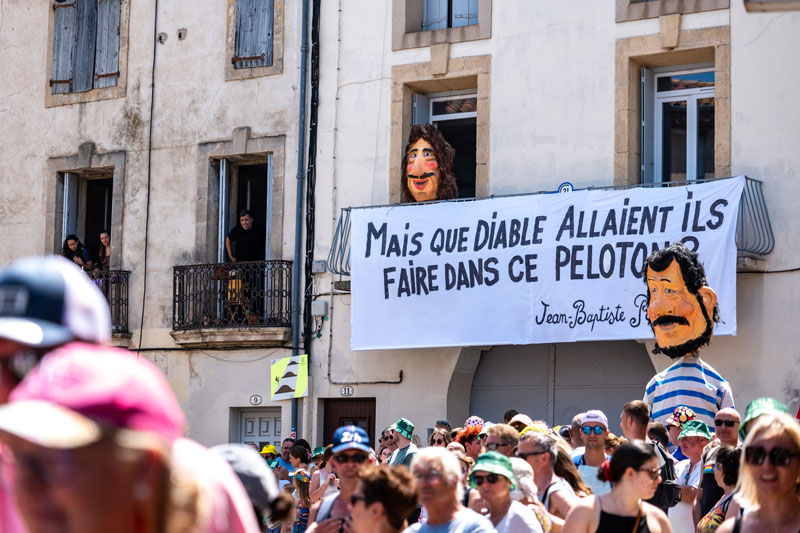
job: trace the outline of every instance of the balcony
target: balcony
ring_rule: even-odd
[[[738,271],[764,271],[766,262],[758,256],[768,255],[774,248],[775,240],[762,188],[762,182],[747,176],[740,201],[736,230],[736,242],[739,255],[738,264]],[[343,208],[335,230],[332,244],[327,260],[327,267],[330,272],[339,275],[340,279],[333,282],[336,289],[349,291],[350,281],[342,279],[343,276],[350,276],[350,250],[351,208]],[[596,190],[641,187],[666,187],[685,186],[690,182],[659,182],[655,183],[589,188]],[[451,201],[474,201],[480,198],[471,198]],[[543,194],[552,192],[551,190],[525,194]],[[697,180],[691,183],[699,183],[706,180]]]
[[[173,325],[171,335],[179,345],[189,347],[236,347],[281,346],[291,338],[291,277],[292,263],[288,261],[257,261],[253,262],[223,263],[177,266],[173,267]]]
[[[113,339],[114,345],[131,337],[128,327],[128,292],[130,271],[117,270],[100,271],[96,270],[87,273],[104,295],[109,307]]]

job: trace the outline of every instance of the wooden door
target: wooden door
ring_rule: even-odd
[[[370,438],[370,444],[374,449],[375,441],[375,398],[356,398],[352,399],[324,399],[324,420],[323,441],[322,445],[332,444],[333,434],[337,428],[346,425],[355,425],[365,429]]]

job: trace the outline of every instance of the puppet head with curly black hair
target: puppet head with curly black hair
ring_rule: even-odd
[[[696,355],[701,347],[709,343],[713,330],[713,324],[719,321],[719,313],[716,293],[707,285],[704,269],[696,253],[692,252],[680,242],[655,252],[645,260],[644,280],[647,287],[647,318],[656,338],[654,353],[662,353],[673,359],[688,355]]]
[[[432,124],[417,124],[412,127],[406,147],[402,165],[402,203],[421,202],[437,200],[445,200],[457,198],[457,186],[453,171],[454,150],[439,131]]]

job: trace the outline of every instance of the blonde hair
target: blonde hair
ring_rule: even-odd
[[[800,424],[790,415],[783,413],[769,413],[758,417],[754,426],[750,429],[744,444],[743,452],[753,445],[757,439],[778,435],[789,437],[792,442],[796,452],[800,450]],[[750,466],[746,461],[746,453],[742,453],[740,461],[740,473],[737,485],[737,494],[736,499],[742,507],[751,508],[760,507],[760,496]],[[800,503],[800,483],[795,484],[795,495]]]

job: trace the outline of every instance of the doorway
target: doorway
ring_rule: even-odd
[[[254,227],[261,227],[265,229],[265,260],[270,260],[271,204],[270,192],[272,185],[272,154],[265,154],[244,159],[238,156],[218,160],[219,183],[218,226],[217,262],[230,262],[225,246],[225,238],[239,223],[239,213],[245,209],[249,210],[254,220]]]
[[[375,426],[375,417],[376,403],[375,398],[359,398],[355,399],[324,399],[324,418],[323,443],[332,443],[333,435],[337,428],[347,425],[355,425],[364,428],[370,437],[371,442],[374,446]]]
[[[94,261],[99,261],[100,242],[99,238],[101,233],[105,231],[110,231],[113,184],[113,178],[95,179],[86,181],[86,204],[84,244],[89,250]]]
[[[280,408],[265,408],[261,409],[244,409],[239,412],[239,421],[238,442],[243,444],[250,443],[257,444],[260,451],[265,445],[274,444],[280,451],[282,425]]]

